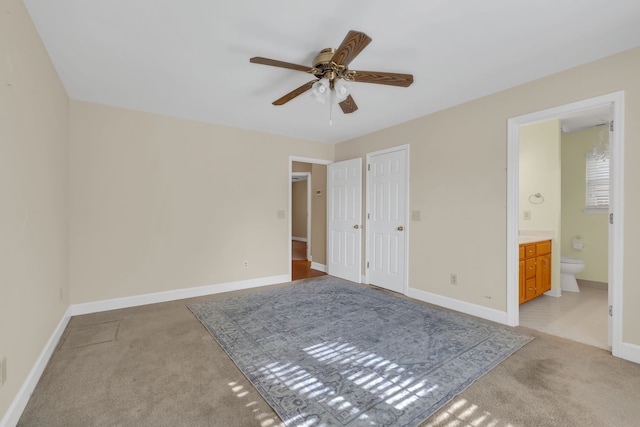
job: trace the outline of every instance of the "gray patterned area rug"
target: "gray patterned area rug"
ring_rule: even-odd
[[[189,305],[190,309],[287,425],[311,427],[332,426],[417,426],[448,401],[533,338],[508,329],[393,296],[377,290],[358,286],[327,275],[290,286]]]

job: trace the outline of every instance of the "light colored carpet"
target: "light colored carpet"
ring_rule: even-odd
[[[281,427],[281,421],[273,410],[187,308],[186,304],[250,293],[254,290],[240,291],[73,317],[65,330],[63,340],[53,354],[19,422],[24,427],[148,426],[243,427]],[[640,406],[637,399],[640,386],[640,365],[612,357],[607,351],[524,328],[514,329],[537,337],[479,379],[423,423],[421,427],[502,427],[513,426],[554,427],[628,427],[640,425]],[[88,334],[89,329],[95,332],[95,339],[84,337],[81,346],[77,334]],[[114,340],[109,332],[114,321],[119,324]],[[297,282],[267,287],[272,288],[297,286]],[[63,345],[74,334],[75,345]]]
[[[461,391],[533,338],[511,330],[359,286],[328,276],[307,280],[295,288],[276,289],[189,305],[190,309],[216,339],[256,388],[289,426],[366,426],[415,427]]]

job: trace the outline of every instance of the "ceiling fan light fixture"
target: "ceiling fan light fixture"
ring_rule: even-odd
[[[330,80],[326,78],[322,78],[316,82],[312,85],[312,92],[311,94],[314,99],[323,104],[328,100],[330,91]]]
[[[348,85],[344,79],[340,78],[339,78],[335,80],[334,84],[334,88],[337,100],[340,102],[344,101],[349,95],[350,93],[350,85]]]

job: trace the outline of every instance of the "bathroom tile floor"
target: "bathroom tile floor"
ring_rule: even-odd
[[[520,325],[526,327],[553,335],[605,349],[609,349],[608,343],[608,294],[607,290],[584,286],[580,286],[580,293],[563,292],[561,297],[555,297],[543,295],[524,304],[520,305]]]

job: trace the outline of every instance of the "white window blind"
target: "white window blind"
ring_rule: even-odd
[[[585,212],[602,212],[608,210],[609,204],[609,158],[604,159],[595,157],[592,153],[587,153],[586,162],[586,208]]]

